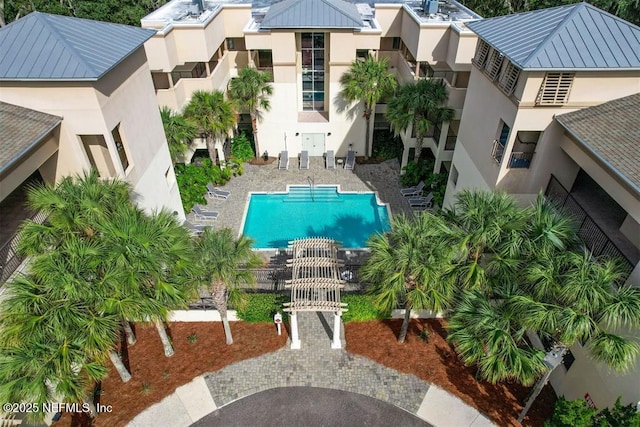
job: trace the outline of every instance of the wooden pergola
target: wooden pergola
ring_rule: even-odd
[[[291,324],[291,349],[300,349],[301,343],[298,335],[297,312],[302,311],[330,311],[334,313],[334,322],[332,348],[337,349],[342,348],[340,338],[341,316],[347,304],[340,301],[340,290],[344,287],[345,281],[340,278],[340,268],[345,264],[337,258],[338,246],[334,240],[326,238],[308,238],[293,241],[289,243],[293,256],[287,263],[292,269],[292,279],[285,282],[285,287],[291,288],[291,302],[285,304],[284,311],[290,312]]]

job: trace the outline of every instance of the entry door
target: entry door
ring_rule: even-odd
[[[325,133],[310,133],[308,134],[302,134],[302,151],[308,151],[310,156],[322,156],[325,151]]]

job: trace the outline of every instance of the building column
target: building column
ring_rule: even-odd
[[[439,173],[441,167],[442,161],[442,157],[444,153],[448,136],[450,122],[444,122],[440,124],[441,128],[440,136],[438,141],[436,141],[436,146],[435,161],[433,173]]]
[[[342,347],[340,338],[341,324],[341,311],[334,312],[334,317],[333,338],[331,348],[334,349],[341,349]]]
[[[291,349],[301,349],[301,342],[298,335],[298,331],[297,314],[294,310],[290,314],[291,336]]]

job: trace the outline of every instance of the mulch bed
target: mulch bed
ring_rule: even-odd
[[[136,332],[138,343],[122,352],[134,378],[124,384],[110,365],[108,378],[102,382],[99,404],[113,406],[113,412],[99,414],[94,421],[93,426],[123,426],[146,408],[174,392],[176,388],[189,382],[198,375],[218,370],[230,364],[277,350],[286,344],[286,328],[282,336],[277,336],[272,324],[251,324],[233,321],[231,325],[235,343],[230,346],[226,346],[222,324],[218,322],[200,323],[172,323],[169,327],[175,350],[174,357],[166,358],[157,332],[153,326],[137,325]],[[493,419],[499,426],[517,426],[516,419],[530,390],[516,384],[494,385],[474,380],[475,370],[464,366],[457,358],[453,349],[445,340],[444,322],[436,319],[412,320],[405,344],[396,342],[402,320],[349,323],[345,325],[347,350],[402,372],[413,374],[448,391]],[[551,417],[555,396],[548,385],[538,398],[525,422],[525,426],[541,426],[544,420]],[[65,415],[55,426],[91,426],[89,417]],[[428,342],[423,341],[418,335],[427,326],[432,332]],[[193,333],[198,341],[191,344],[187,338]]]
[[[491,418],[499,426],[519,426],[516,420],[531,390],[518,384],[492,384],[475,379],[476,368],[465,366],[457,357],[452,347],[446,340],[445,321],[438,319],[421,319],[411,321],[406,340],[402,345],[397,340],[403,320],[390,320],[370,322],[353,322],[345,324],[345,336],[348,351],[368,358],[386,366],[404,373],[412,374],[453,394]],[[524,421],[524,426],[542,426],[544,421],[552,416],[555,394],[548,384],[539,395]],[[425,342],[419,335],[424,328],[430,328],[429,341]]]

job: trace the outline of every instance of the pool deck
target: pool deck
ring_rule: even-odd
[[[392,215],[404,213],[409,215],[412,211],[407,201],[400,193],[401,186],[399,177],[400,167],[397,160],[389,160],[380,164],[366,165],[356,165],[354,171],[341,168],[333,170],[327,170],[324,166],[324,157],[311,157],[309,170],[299,170],[297,158],[291,158],[288,170],[279,170],[277,162],[262,166],[256,166],[245,163],[243,176],[233,177],[222,189],[232,192],[227,200],[208,199],[207,210],[220,212],[217,221],[208,222],[196,221],[191,212],[186,218],[190,221],[200,224],[210,225],[215,228],[231,228],[235,233],[239,234],[248,198],[250,192],[285,192],[287,185],[309,185],[308,177],[312,178],[315,185],[339,185],[341,191],[373,191],[378,193],[378,197],[382,202],[390,205]]]

